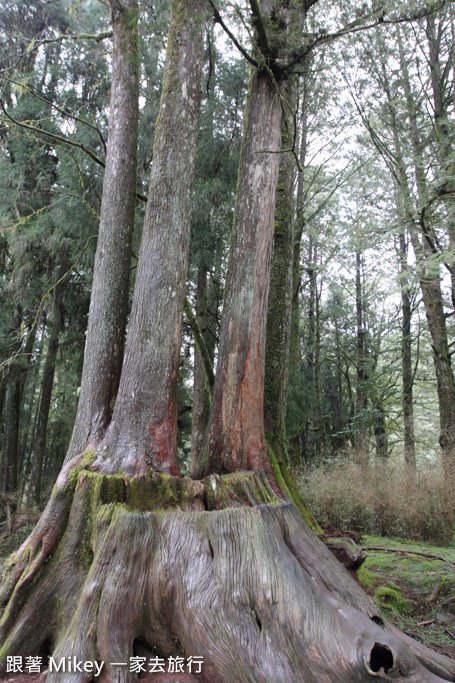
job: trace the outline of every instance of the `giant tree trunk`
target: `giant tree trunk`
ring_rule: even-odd
[[[205,471],[229,472],[238,469],[261,469],[267,466],[266,448],[263,426],[263,401],[265,333],[268,287],[272,252],[275,197],[278,173],[281,126],[281,104],[275,85],[266,71],[253,70],[246,108],[244,139],[239,172],[239,190],[231,246],[228,276],[220,337],[219,356],[212,404],[210,445]]]
[[[193,185],[197,137],[203,50],[204,6],[197,0],[177,0],[173,5],[159,115],[157,124],[149,194],[140,250],[132,309],[130,317],[123,370],[112,421],[94,468],[110,472],[145,473],[150,467],[177,475],[178,469],[176,446],[177,402],[177,372],[179,360],[184,292],[188,261]]]
[[[110,421],[118,387],[123,359],[124,338],[128,307],[128,291],[131,255],[131,245],[135,214],[139,84],[138,9],[137,0],[109,0],[112,11],[113,37],[112,78],[108,140],[99,229],[81,386],[75,423],[71,441],[66,458],[67,463],[89,446],[93,447],[100,442]]]
[[[295,502],[304,517],[316,528],[316,522],[311,519],[302,501],[289,467],[289,462],[286,444],[286,417],[293,294],[294,248],[294,187],[296,171],[295,160],[289,152],[282,152],[280,160],[274,217],[273,238],[273,257],[270,270],[270,285],[267,303],[265,356],[264,363],[264,429],[268,447],[268,456],[275,478]],[[289,149],[293,132],[291,118],[284,113],[281,125],[281,144],[283,150]],[[285,101],[294,107],[296,98],[296,86],[295,79],[291,78],[285,87]]]

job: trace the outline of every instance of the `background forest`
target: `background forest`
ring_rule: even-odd
[[[455,453],[455,386],[451,358],[454,352],[455,274],[454,7],[442,2],[432,14],[411,22],[383,23],[379,12],[368,30],[358,31],[351,7],[320,0],[317,13],[308,12],[305,31],[314,36],[316,49],[308,51],[286,105],[288,116],[282,147],[293,150],[279,184],[288,230],[275,236],[271,297],[282,279],[292,283],[292,318],[288,367],[285,440],[289,461],[310,508],[319,521],[385,534],[404,535],[447,543],[452,539],[455,508],[451,471]],[[68,449],[78,401],[100,207],[111,82],[111,28],[109,7],[97,0],[58,0],[19,2],[0,0],[0,298],[0,397],[1,491],[5,511],[42,504],[47,498]],[[208,384],[216,361],[248,77],[248,63],[215,22],[207,24],[189,273],[179,376],[178,448],[181,470],[188,473],[196,460],[210,407]],[[133,289],[164,62],[170,2],[140,2],[140,51],[141,77],[136,222],[130,280]],[[241,43],[248,44],[247,9],[240,3],[219,3],[220,10]],[[268,339],[283,326],[278,307],[269,305]],[[267,386],[273,385],[273,357],[266,356],[265,422],[267,426]],[[398,2],[403,15],[413,15],[413,2]],[[349,27],[334,38],[330,32],[341,22]]]

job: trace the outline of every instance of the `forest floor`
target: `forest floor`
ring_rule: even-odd
[[[429,647],[455,659],[455,544],[448,547],[439,547],[404,539],[392,539],[363,535],[359,545],[366,550],[367,559],[358,572],[358,577],[365,590],[381,608],[385,617],[406,633]]]
[[[363,535],[359,544],[365,551],[367,559],[358,572],[358,579],[372,599],[381,606],[384,616],[409,635],[445,655],[455,659],[455,543],[448,547],[438,547],[404,539],[394,539]],[[27,537],[34,525],[31,518],[20,520],[8,531],[5,521],[0,526],[0,571],[4,561]],[[166,674],[144,678],[142,682],[178,681],[182,683],[196,683],[198,678],[187,674],[170,677]],[[18,675],[1,680],[17,683],[37,683],[43,680],[44,676]]]

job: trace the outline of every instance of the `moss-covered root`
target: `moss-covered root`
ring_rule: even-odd
[[[18,603],[1,637],[0,671],[8,655],[50,654],[57,663],[60,658],[104,662],[102,680],[111,683],[132,683],[136,678],[127,667],[115,666],[114,662],[125,662],[136,653],[137,644],[160,656],[198,656],[204,659],[201,681],[225,683],[286,683],[303,679],[308,683],[362,683],[377,676],[403,680],[425,683],[455,679],[455,664],[396,634],[382,622],[377,609],[303,521],[295,507],[274,497],[260,473],[212,477],[200,482],[157,475],[139,479],[116,476],[108,477],[83,471],[79,475],[68,520],[56,550],[31,581],[27,600]],[[88,683],[94,674],[81,671],[47,672],[47,683]]]
[[[319,525],[306,506],[298,490],[294,479],[289,470],[288,466],[283,457],[279,457],[279,448],[274,444],[272,438],[267,438],[267,449],[268,457],[275,480],[285,495],[291,499],[297,507],[303,519],[314,532],[318,534],[323,534],[322,530]]]

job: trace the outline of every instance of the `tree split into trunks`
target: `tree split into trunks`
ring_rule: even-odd
[[[276,496],[263,472],[239,472],[224,476],[212,475],[200,481],[154,473],[139,477],[95,473],[83,468],[94,458],[92,454],[58,483],[40,522],[24,545],[9,559],[0,598],[4,611],[0,626],[0,672],[5,670],[6,656],[50,655],[56,663],[62,658],[104,662],[101,679],[110,683],[131,683],[138,678],[126,668],[112,665],[127,660],[140,648],[163,657],[182,655],[203,657],[200,680],[208,682],[290,683],[298,680],[310,683],[362,682],[376,677],[388,680],[410,680],[423,683],[455,680],[455,663],[400,634],[382,620],[379,610],[305,523],[294,506]],[[46,683],[90,683],[93,673],[47,671]]]
[[[128,474],[144,473],[150,468],[174,474],[178,473],[176,442],[177,412],[177,377],[180,349],[184,292],[187,269],[191,221],[192,195],[196,153],[204,40],[204,5],[197,0],[178,0],[173,3],[159,116],[157,122],[149,193],[140,249],[132,308],[129,323],[123,368],[113,416],[94,468],[113,473],[119,469]]]

